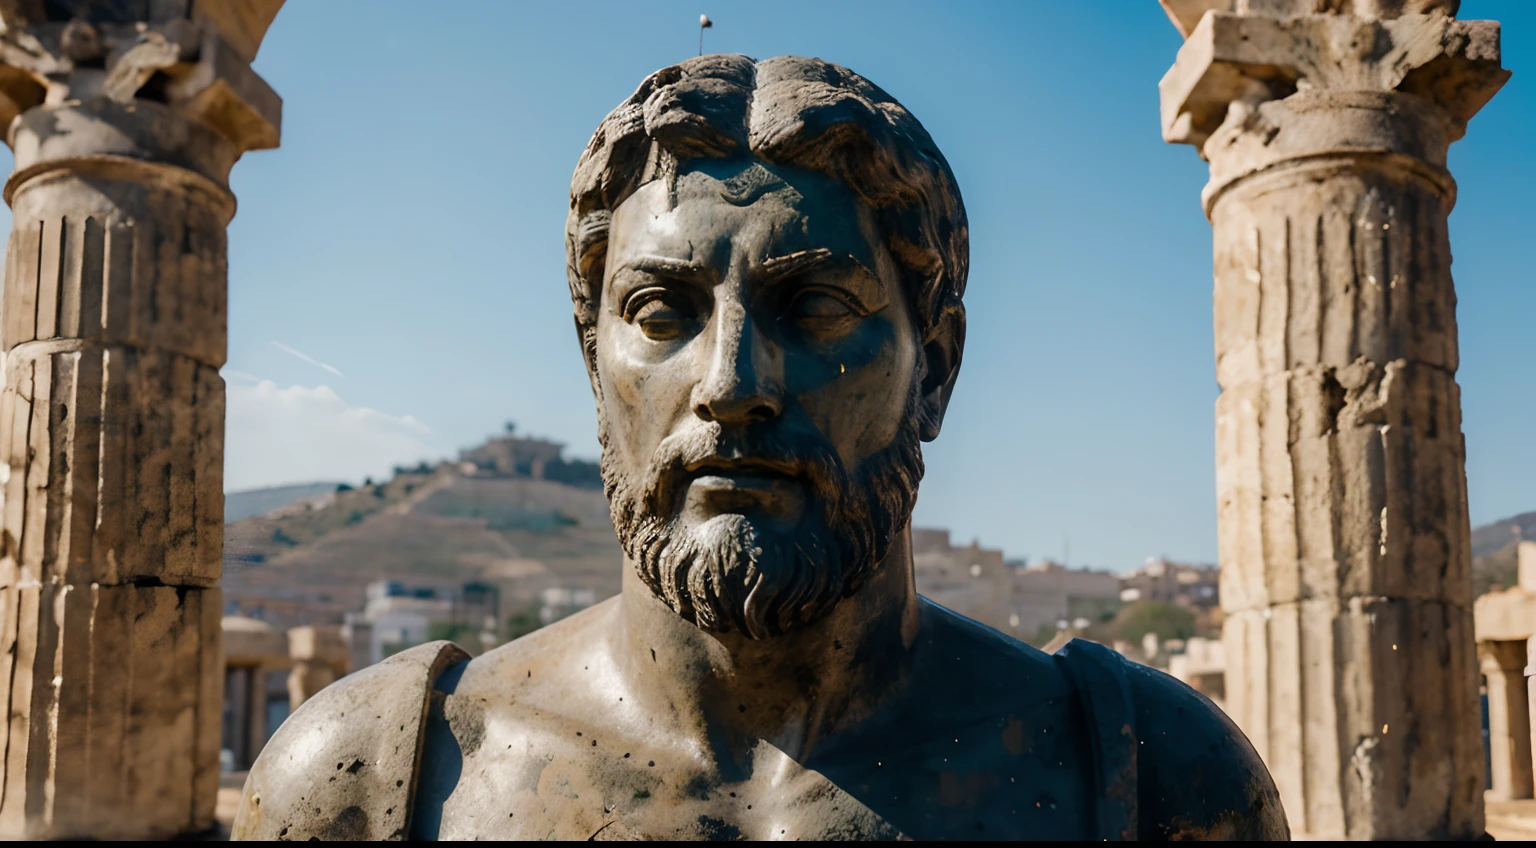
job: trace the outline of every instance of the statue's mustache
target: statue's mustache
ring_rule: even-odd
[[[846,487],[847,475],[841,459],[820,434],[786,433],[774,422],[744,427],[724,427],[718,422],[701,422],[695,426],[666,437],[657,448],[646,470],[642,490],[645,511],[652,515],[671,515],[678,508],[681,495],[694,469],[703,466],[761,466],[781,475],[803,480],[817,498],[826,503],[837,503]]]

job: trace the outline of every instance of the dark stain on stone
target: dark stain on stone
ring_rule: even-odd
[[[709,791],[711,787],[711,781],[706,775],[697,775],[689,781],[684,790],[687,795],[702,800],[708,800],[710,796]]]
[[[713,818],[706,815],[700,815],[697,821],[700,830],[700,834],[703,839],[713,841],[739,841],[743,838],[739,827],[731,825],[720,819]]]
[[[343,809],[321,830],[320,837],[327,840],[355,840],[367,838],[367,815],[360,806],[354,805]]]

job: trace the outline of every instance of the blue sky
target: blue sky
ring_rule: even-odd
[[[1153,0],[967,3],[860,2],[454,2],[451,15],[414,0],[291,0],[272,27],[255,67],[285,99],[283,147],[246,156],[232,177],[240,208],[231,229],[228,478],[230,489],[311,479],[355,479],[474,443],[512,418],[522,430],[566,441],[574,455],[596,456],[593,409],[571,323],[561,240],[569,178],[577,156],[600,119],[651,71],[695,54],[700,11],[714,18],[707,51],[818,56],[850,67],[882,85],[920,118],[949,158],[966,198],[972,234],[968,351],[944,431],[929,457],[916,519],[1020,556],[1061,556],[1069,538],[1072,563],[1127,570],[1151,554],[1215,561],[1211,234],[1198,206],[1206,169],[1192,148],[1161,142],[1155,88],[1181,41]],[[1458,288],[1469,483],[1474,524],[1536,508],[1536,216],[1530,200],[1536,181],[1536,3],[1465,0],[1460,17],[1503,20],[1505,64],[1517,73],[1452,150],[1461,195],[1451,223]]]

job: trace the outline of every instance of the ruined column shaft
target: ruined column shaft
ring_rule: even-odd
[[[1482,831],[1482,763],[1471,603],[1470,546],[1457,368],[1455,301],[1447,221],[1456,193],[1444,156],[1466,121],[1440,104],[1433,81],[1412,77],[1411,70],[1467,51],[1466,24],[1437,14],[1374,22],[1327,14],[1280,19],[1215,12],[1204,16],[1163,83],[1165,131],[1170,140],[1197,143],[1212,169],[1203,200],[1214,234],[1218,525],[1229,710],[1271,768],[1294,831],[1316,837],[1386,839],[1478,836]]]
[[[0,696],[9,706],[0,763],[0,835],[10,838],[162,838],[210,828],[217,794],[223,691],[220,578],[223,522],[222,473],[227,306],[226,228],[235,210],[226,177],[243,150],[275,145],[275,99],[214,27],[165,4],[166,22],[20,19],[8,9],[0,95],[17,166],[3,193],[13,212],[0,307],[4,378],[0,408]]]
[[[0,399],[0,449],[9,460],[3,511],[4,650],[0,678],[10,683],[4,790],[0,798],[0,831],[106,835],[127,824],[169,834],[210,825],[212,811],[192,802],[216,795],[221,701],[219,576],[222,538],[223,363],[226,291],[224,253],[229,198],[166,165],[107,161],[100,168],[74,163],[16,182],[0,331],[7,375]],[[138,822],[115,822],[131,809]]]
[[[1210,212],[1215,236],[1217,373],[1222,392],[1217,404],[1219,544],[1229,677],[1228,706],[1271,765],[1292,820],[1314,833],[1342,833],[1351,822],[1385,828],[1426,808],[1449,809],[1451,832],[1476,829],[1477,761],[1476,690],[1463,446],[1455,378],[1456,338],[1446,219],[1451,203],[1448,175],[1405,166],[1391,157],[1298,159],[1240,179],[1215,199]],[[1453,749],[1437,762],[1407,754],[1420,743]],[[1380,95],[1380,109],[1394,108],[1394,95]]]

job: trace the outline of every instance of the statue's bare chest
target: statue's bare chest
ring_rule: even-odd
[[[503,710],[449,701],[447,723],[429,738],[416,809],[416,818],[440,838],[559,839],[793,839],[1002,838],[1083,838],[1091,835],[1088,797],[1074,742],[1051,728],[1024,727],[1019,720],[974,724],[944,740],[883,740],[808,768],[767,743],[757,744],[742,762],[708,765],[696,752],[638,741],[642,734],[509,707]]]

